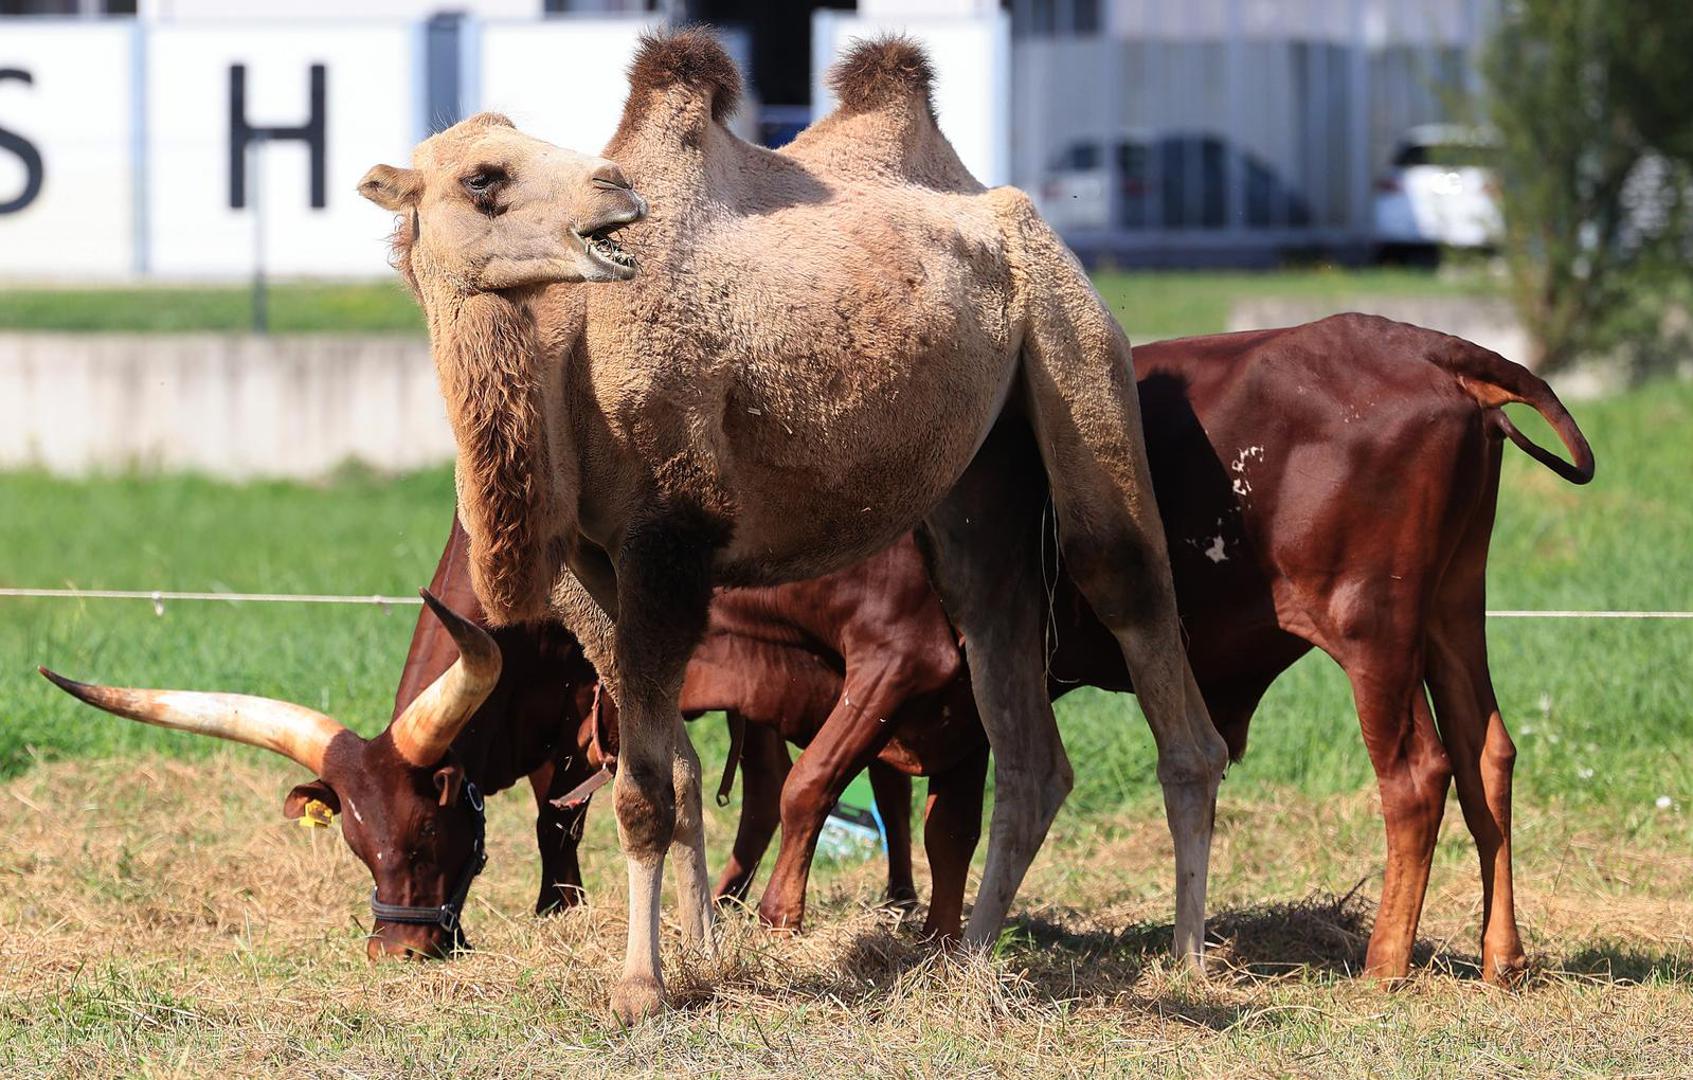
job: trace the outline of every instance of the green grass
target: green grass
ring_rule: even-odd
[[[1326,268],[1255,272],[1098,272],[1094,282],[1135,341],[1225,329],[1230,304],[1240,299],[1269,296],[1331,301],[1338,311],[1361,294],[1406,296],[1463,295],[1494,291],[1497,287],[1479,274],[1436,275],[1413,270]],[[244,286],[0,290],[0,330],[124,332],[244,331],[252,327],[250,291]],[[270,286],[270,327],[274,333],[338,332],[423,334],[423,320],[409,293],[396,281],[340,284],[281,283]]]
[[[252,293],[247,286],[164,287],[0,290],[0,331],[127,332],[151,333],[184,332],[243,332],[253,328]],[[277,283],[268,289],[269,326],[273,333],[424,333],[423,317],[411,296],[398,280],[335,284]]]
[[[195,478],[113,478],[72,483],[31,474],[0,476],[0,584],[115,588],[409,594],[428,580],[443,540],[452,500],[450,475],[440,470],[390,481],[352,473],[320,485],[278,483],[232,486]],[[177,603],[157,617],[147,602],[0,601],[0,775],[13,775],[40,757],[98,754],[121,748],[200,752],[200,741],[108,720],[61,696],[32,673],[36,663],[105,680],[243,690],[282,696],[325,709],[366,730],[384,718],[416,610]],[[1491,563],[1490,604],[1497,608],[1693,608],[1693,484],[1685,470],[1693,448],[1693,386],[1665,383],[1576,409],[1600,457],[1598,479],[1587,488],[1573,488],[1509,449]],[[1693,623],[1497,621],[1490,628],[1495,682],[1522,749],[1518,780],[1523,798],[1607,805],[1650,819],[1660,794],[1693,806],[1693,683],[1681,676],[1693,648]],[[1355,790],[1371,780],[1346,682],[1328,659],[1313,655],[1282,677],[1258,711],[1247,760],[1229,777],[1230,794],[1287,787],[1315,796]],[[1081,690],[1063,701],[1059,717],[1080,775],[1071,812],[1094,815],[1157,799],[1151,742],[1130,698]],[[699,726],[714,743],[715,725]]]
[[[1477,271],[1440,275],[1408,269],[1319,267],[1311,269],[1262,271],[1202,271],[1142,273],[1103,270],[1092,275],[1097,289],[1135,342],[1225,330],[1231,305],[1238,301],[1268,297],[1327,303],[1335,312],[1355,307],[1360,296],[1471,296],[1495,293],[1499,286]]]

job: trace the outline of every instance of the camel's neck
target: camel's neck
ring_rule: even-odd
[[[424,291],[436,370],[458,449],[457,470],[459,513],[471,541],[471,578],[479,598],[495,625],[532,620],[543,616],[554,570],[552,548],[563,527],[560,497],[547,434],[547,375],[529,298],[490,293],[463,294]]]

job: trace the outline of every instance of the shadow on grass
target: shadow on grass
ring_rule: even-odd
[[[1693,959],[1685,951],[1669,954],[1645,952],[1629,945],[1607,944],[1585,948],[1568,956],[1553,975],[1574,975],[1615,983],[1665,983],[1693,987]]]
[[[1375,912],[1374,903],[1354,895],[1315,894],[1297,902],[1268,904],[1220,911],[1208,922],[1209,984],[1180,981],[1170,950],[1174,927],[1169,923],[1135,923],[1119,931],[1070,929],[1058,920],[1072,921],[1069,912],[1012,919],[994,949],[1000,979],[1038,1002],[1136,1007],[1218,1032],[1241,1022],[1253,1009],[1216,998],[1206,987],[1243,987],[1269,980],[1352,980],[1361,975]],[[769,992],[773,976],[784,994],[835,1000],[875,1014],[892,999],[901,980],[946,971],[948,951],[916,936],[917,920],[909,919],[899,928],[885,923],[836,942],[833,960],[824,969],[782,978],[780,971],[755,963],[696,984],[675,997],[683,1008],[704,1006],[730,987],[749,992]],[[1620,945],[1604,945],[1534,962],[1528,990],[1579,981],[1611,983],[1661,982],[1693,987],[1693,959],[1686,952],[1654,953]],[[1481,978],[1479,956],[1420,938],[1413,949],[1412,970],[1471,983]],[[1087,921],[1077,912],[1072,923]]]
[[[1374,906],[1357,896],[1337,897],[1318,894],[1296,902],[1267,904],[1218,912],[1207,923],[1212,978],[1248,980],[1297,975],[1356,976],[1363,970]],[[1048,967],[1047,959],[1068,970],[1077,963],[1089,964],[1089,986],[1110,993],[1128,989],[1150,964],[1168,962],[1173,934],[1171,923],[1138,923],[1119,931],[1074,932],[1044,919],[1013,920],[1013,935],[1032,948],[1018,957]],[[1419,939],[1413,951],[1413,965],[1461,978],[1480,978],[1479,959]]]

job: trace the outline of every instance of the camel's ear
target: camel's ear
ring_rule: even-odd
[[[359,191],[362,196],[386,209],[397,212],[415,206],[421,195],[423,185],[420,174],[415,170],[378,165],[369,170],[359,184]]]

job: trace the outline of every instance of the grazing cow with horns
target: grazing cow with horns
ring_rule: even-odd
[[[365,740],[328,715],[295,704],[241,694],[116,688],[80,683],[42,668],[41,673],[72,696],[111,713],[159,726],[218,737],[275,751],[308,769],[317,779],[293,788],[284,802],[285,815],[323,820],[344,810],[343,836],[376,878],[370,901],[376,924],[367,946],[370,955],[444,952],[463,943],[459,917],[472,881],[483,865],[483,798],[451,746],[498,681],[502,666],[500,650],[487,633],[424,592],[424,601],[450,632],[460,655],[374,738]]]

